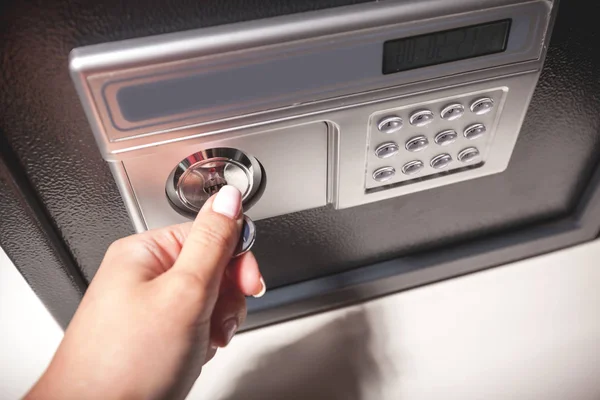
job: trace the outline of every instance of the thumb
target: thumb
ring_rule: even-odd
[[[241,202],[242,204],[241,194],[235,187],[227,185],[205,203],[193,224],[190,232],[184,243],[180,253],[169,273],[186,273],[194,276],[202,287],[208,302],[215,303],[218,296],[220,284],[225,268],[230,261],[241,234],[242,221]]]

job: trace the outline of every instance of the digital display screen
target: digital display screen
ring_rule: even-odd
[[[439,32],[406,38],[388,41],[384,43],[383,67],[383,74],[388,74],[455,61],[503,52],[506,50],[511,23],[510,19]]]

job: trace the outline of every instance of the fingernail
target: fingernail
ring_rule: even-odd
[[[236,333],[238,329],[238,323],[236,318],[231,318],[223,323],[222,328],[225,338],[225,345],[228,345]]]
[[[241,203],[241,194],[239,190],[233,186],[227,185],[220,189],[215,198],[213,202],[212,207],[213,211],[226,216],[232,219],[236,219],[240,213]]]
[[[262,286],[260,292],[252,296],[255,298],[259,298],[263,296],[266,292],[266,285],[264,280],[262,276],[261,275],[260,282]]]

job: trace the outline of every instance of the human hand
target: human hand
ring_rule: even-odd
[[[263,295],[265,287],[254,256],[250,252],[236,259],[231,258],[239,237],[242,225],[241,194],[235,187],[225,186],[205,204],[194,222],[146,232],[119,240],[112,244],[70,324],[50,366],[28,395],[26,399],[184,399],[201,372],[203,365],[213,357],[217,347],[226,346],[246,317],[245,295]]]

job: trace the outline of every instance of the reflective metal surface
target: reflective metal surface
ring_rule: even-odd
[[[471,112],[472,112],[478,115],[482,115],[487,113],[491,111],[494,106],[494,101],[490,98],[485,97],[483,98],[478,99],[471,104],[470,108]]]
[[[258,199],[264,180],[262,169],[258,161],[253,157],[233,148],[213,148],[192,154],[181,160],[173,170],[166,181],[165,191],[172,206],[179,212],[192,218],[196,215],[206,201],[222,187],[226,185],[231,185],[237,188],[242,194],[242,199],[245,210],[249,210]]]
[[[395,116],[388,116],[380,120],[378,124],[378,130],[384,133],[390,134],[398,131],[402,128],[403,124],[402,118]]]
[[[457,139],[458,135],[455,130],[449,129],[451,130],[445,130],[437,134],[434,139],[434,142],[439,145],[444,146],[452,144],[456,139]]]
[[[71,55],[71,71],[105,160],[121,163],[126,175],[122,194],[135,197],[126,201],[137,226],[156,227],[180,221],[164,199],[164,181],[177,161],[201,149],[217,147],[235,147],[259,159],[269,179],[263,198],[249,211],[252,218],[259,219],[332,203],[337,208],[346,208],[500,172],[506,168],[543,63],[552,3],[545,1],[496,0],[448,2],[411,0],[403,2],[381,2],[235,25],[76,49]],[[382,41],[509,18],[513,19],[506,52],[382,76],[380,55]],[[487,125],[486,135],[477,143],[483,162],[466,169],[454,162],[442,176],[429,163],[440,152],[430,145],[419,153],[424,165],[419,181],[399,173],[382,183],[373,179],[373,172],[386,166],[398,171],[413,158],[402,150],[383,161],[374,150],[385,141],[403,142],[421,134],[431,143],[440,131],[464,132],[465,126],[478,122]],[[493,108],[481,116],[470,110],[460,118],[440,117],[444,107],[457,103],[469,105],[482,98],[493,99]],[[228,92],[209,99],[193,88],[198,85],[227,87]],[[444,150],[454,158],[465,146],[462,134],[453,142],[448,142]],[[410,117],[427,109],[427,125],[410,125]],[[182,96],[154,96],[156,84]],[[131,94],[150,92],[143,102],[130,102]],[[257,86],[272,91],[260,96]],[[194,111],[179,112],[186,107]]]
[[[424,135],[419,135],[408,140],[405,145],[406,150],[413,152],[417,152],[423,150],[427,147],[429,143],[427,137],[423,136]]]
[[[431,167],[437,169],[442,169],[447,168],[452,161],[452,157],[448,154],[440,154],[432,159],[430,162]]]
[[[465,128],[464,133],[464,137],[470,140],[478,139],[479,138],[484,135],[487,131],[487,129],[484,124],[478,123],[476,123]]]
[[[419,110],[412,113],[409,120],[411,125],[419,127],[423,127],[433,122],[434,116],[433,112],[429,110]]]
[[[516,85],[511,84],[510,87],[497,87],[481,91],[458,93],[449,97],[433,97],[441,93],[431,93],[431,97],[414,96],[423,100],[412,104],[401,102],[402,106],[392,109],[384,109],[380,112],[387,114],[391,112],[405,119],[426,108],[441,110],[452,104],[469,104],[475,99],[485,97],[494,99],[499,106],[484,115],[478,115],[468,110],[461,118],[445,119],[438,115],[426,126],[406,124],[402,131],[392,134],[382,134],[373,126],[370,131],[370,145],[376,146],[384,140],[389,141],[404,142],[405,146],[395,155],[387,158],[383,161],[371,154],[367,154],[366,188],[369,197],[386,192],[392,193],[398,190],[406,190],[412,186],[444,184],[452,180],[452,173],[458,176],[470,174],[476,170],[481,176],[487,174],[489,169],[494,166],[489,164],[492,159],[508,163],[510,153],[501,151],[501,142],[508,140],[506,136],[499,137],[497,132],[499,120],[503,117],[504,107]],[[437,156],[443,151],[455,159],[460,151],[473,145],[470,138],[475,138],[477,134],[481,135],[476,144],[481,151],[481,163],[472,163],[467,170],[459,163],[444,164],[447,173],[440,175],[439,164],[431,165],[430,160]],[[419,181],[406,174],[398,174],[381,185],[368,178],[373,171],[383,166],[391,166],[398,170],[416,158],[424,161],[424,167],[419,173]],[[490,127],[489,131],[484,135],[479,127],[483,123]],[[457,134],[472,126],[475,128],[466,136]],[[370,118],[376,121],[379,114],[375,114]],[[503,135],[515,134],[504,131]]]
[[[410,0],[373,3],[206,29],[76,49],[71,56],[71,69],[81,95],[89,99],[95,110],[90,116],[103,120],[93,128],[102,141],[117,142],[122,139],[141,138],[150,134],[167,134],[184,126],[235,119],[242,115],[264,114],[266,110],[281,110],[317,100],[322,100],[473,71],[481,71],[495,66],[538,61],[544,50],[543,44],[551,3],[541,0],[530,2],[515,0],[466,0],[447,2],[435,0]],[[383,41],[507,18],[513,19],[506,52],[396,74],[382,75],[379,55]],[[270,96],[255,96],[266,86],[270,86]],[[110,152],[116,146],[109,145],[106,149]]]
[[[397,154],[399,150],[399,146],[397,143],[393,142],[387,142],[382,144],[376,148],[375,153],[379,158],[388,158],[393,156]]]
[[[452,121],[461,117],[464,113],[465,109],[463,105],[459,103],[455,103],[447,105],[443,108],[440,114],[442,118],[448,120],[448,121]]]
[[[387,166],[389,167],[382,167],[373,172],[373,180],[377,181],[378,182],[385,182],[390,180],[395,174],[395,169],[392,167]]]
[[[250,134],[234,132],[216,137],[199,138],[165,145],[140,151],[137,157],[127,159],[123,161],[127,174],[127,180],[135,190],[135,194],[142,220],[148,229],[189,221],[190,214],[173,207],[165,195],[165,181],[177,182],[174,177],[174,167],[191,155],[199,153],[198,158],[191,159],[190,166],[200,159],[210,158],[211,154],[203,153],[202,149],[213,149],[224,148],[235,149],[261,162],[259,169],[253,169],[254,173],[262,168],[264,181],[260,184],[264,191],[248,197],[244,205],[247,215],[255,221],[261,219],[315,207],[327,205],[328,159],[328,126],[321,122],[269,130],[260,129]]]
[[[424,163],[422,161],[418,160],[414,160],[405,164],[402,168],[402,172],[406,175],[412,175],[416,174],[421,171],[424,167]]]
[[[474,147],[470,147],[461,151],[458,155],[458,160],[465,163],[469,163],[474,161],[479,158],[480,153],[478,149]]]

